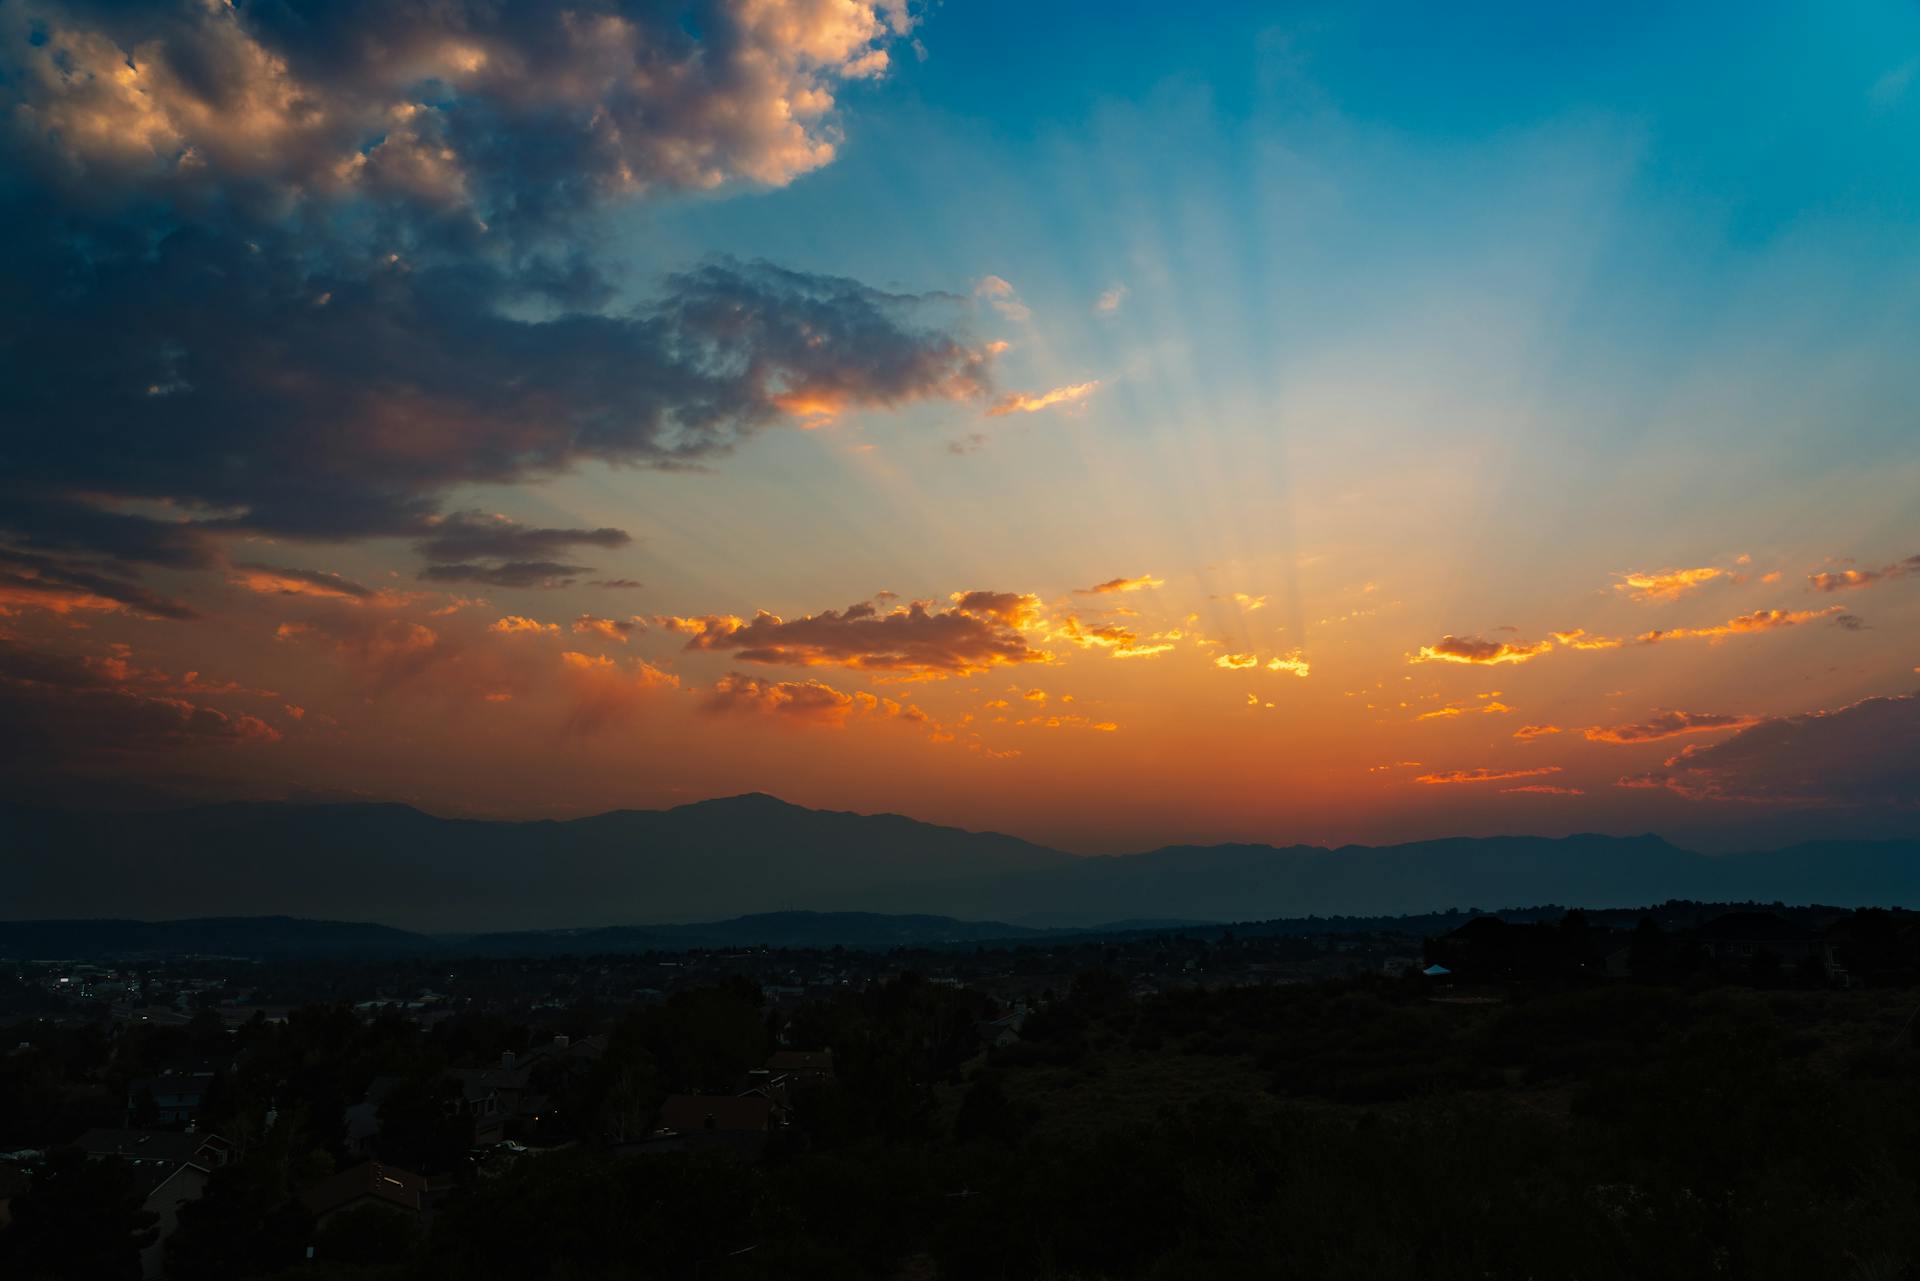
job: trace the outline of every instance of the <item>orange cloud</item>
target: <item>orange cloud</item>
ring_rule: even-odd
[[[605,639],[623,644],[636,632],[645,630],[645,620],[636,617],[625,619],[601,618],[588,615],[582,615],[571,624],[571,631],[577,635],[598,635]]]
[[[1920,574],[1920,553],[1900,561],[1874,569],[1846,568],[1834,571],[1825,571],[1809,575],[1809,583],[1814,589],[1828,593],[1860,587]]]
[[[1311,669],[1310,664],[1297,650],[1286,655],[1274,657],[1265,664],[1266,670],[1274,672],[1288,672],[1300,678],[1309,677]]]
[[[126,612],[152,618],[187,620],[198,617],[186,604],[161,596],[127,580],[39,555],[0,548],[0,617],[22,607],[64,615],[74,611],[103,612]]]
[[[1843,606],[1832,606],[1824,609],[1803,611],[1762,610],[1735,617],[1722,624],[1699,628],[1680,628],[1650,631],[1636,638],[1639,644],[1652,644],[1675,639],[1704,638],[1716,641],[1729,636],[1773,630],[1800,625],[1813,620],[1844,615]]]
[[[1529,741],[1537,738],[1559,734],[1563,732],[1560,726],[1549,725],[1527,725],[1521,727],[1514,732],[1513,737],[1523,741]]]
[[[1133,630],[1117,623],[1087,624],[1074,614],[1068,614],[1048,632],[1047,639],[1051,641],[1064,641],[1084,649],[1093,648],[1105,649],[1114,658],[1150,657],[1171,650],[1180,633],[1175,632],[1156,634],[1143,639]]]
[[[333,573],[241,561],[234,565],[227,582],[256,594],[309,596],[333,599],[355,604],[363,604],[375,599],[378,594],[363,585]]]
[[[1690,593],[1706,583],[1721,577],[1728,572],[1715,566],[1686,569],[1667,569],[1654,572],[1628,572],[1615,575],[1623,581],[1614,585],[1616,591],[1625,592],[1631,599],[1644,603],[1672,601]]]
[[[1082,715],[1064,714],[1058,715],[1036,716],[1024,719],[1010,721],[1012,725],[1024,728],[1058,729],[1063,728],[1081,728],[1104,733],[1116,732],[1119,728],[1117,723],[1110,721],[1098,721]]]
[[[999,666],[1043,661],[1049,656],[1029,646],[1020,632],[1007,623],[1008,611],[987,612],[985,605],[935,612],[923,601],[885,611],[868,601],[838,611],[830,610],[789,621],[763,610],[748,623],[733,617],[710,616],[702,619],[667,618],[657,622],[689,636],[686,649],[733,653],[743,662],[790,666],[837,666],[860,670],[895,673],[908,679],[933,679],[970,674]],[[962,599],[981,597],[999,600],[1013,594],[968,592]]]
[[[1512,709],[1506,705],[1497,701],[1491,701],[1478,705],[1451,705],[1420,714],[1416,719],[1425,720],[1453,718],[1468,714],[1498,715],[1510,713]]]
[[[1583,789],[1564,787],[1546,784],[1533,784],[1516,787],[1499,789],[1502,794],[1521,794],[1567,796],[1579,796],[1585,794]]]
[[[1217,657],[1214,661],[1216,666],[1228,670],[1245,670],[1259,666],[1260,661],[1256,654],[1236,653],[1229,653]]]
[[[558,636],[560,632],[559,624],[545,623],[528,617],[516,615],[509,615],[499,619],[488,626],[487,631],[502,634],[528,634]]]
[[[1564,647],[1577,650],[1601,650],[1620,648],[1624,643],[1624,639],[1616,637],[1591,636],[1583,629],[1573,629],[1568,631],[1551,633],[1552,638]]]
[[[1165,581],[1147,574],[1132,578],[1121,577],[1108,580],[1083,589],[1075,589],[1075,594],[1084,595],[1127,593],[1149,588],[1158,588]]]
[[[1088,397],[1102,385],[1099,380],[1058,387],[1038,394],[1010,393],[997,400],[987,411],[988,417],[999,417],[1019,413],[1033,413],[1058,405],[1076,402]]]
[[[1036,595],[1019,593],[975,590],[952,593],[949,598],[955,610],[964,614],[993,619],[1012,627],[1022,629],[1034,625],[1038,620],[1041,602]]]
[[[1749,716],[1696,713],[1675,710],[1662,713],[1643,723],[1604,727],[1598,726],[1586,728],[1583,735],[1590,741],[1618,744],[1630,744],[1662,740],[1689,734],[1742,729],[1757,723],[1760,718]]]
[[[1472,769],[1444,771],[1417,776],[1414,781],[1422,784],[1433,785],[1449,785],[1503,781],[1550,775],[1562,772],[1559,766],[1544,766],[1532,768],[1504,770],[1484,767]]]
[[[814,724],[843,725],[854,706],[855,698],[819,681],[768,681],[731,672],[715,684],[704,704],[706,710],[717,712],[748,711]]]
[[[119,653],[107,659],[30,648],[0,634],[0,721],[6,724],[18,750],[8,757],[16,781],[36,770],[64,767],[117,769],[128,757],[169,753],[192,747],[276,742],[282,737],[280,731],[255,715],[229,713],[143,687],[172,685],[165,674],[132,667]]]
[[[1463,664],[1494,665],[1525,662],[1549,652],[1554,647],[1549,639],[1530,644],[1515,642],[1498,642],[1475,636],[1459,637],[1449,634],[1436,644],[1423,647],[1410,661],[1417,663],[1438,661]]]
[[[599,733],[628,720],[660,691],[679,687],[679,679],[640,659],[624,666],[603,655],[589,655],[574,650],[561,653],[562,674],[571,702],[562,724],[565,732],[586,735]]]

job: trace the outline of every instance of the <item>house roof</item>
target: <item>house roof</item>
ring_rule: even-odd
[[[658,1127],[688,1133],[709,1130],[735,1132],[765,1132],[769,1127],[773,1102],[762,1096],[739,1097],[720,1095],[671,1095],[661,1104]]]
[[[368,1197],[400,1208],[417,1211],[424,1207],[426,1182],[421,1176],[401,1168],[372,1161],[346,1169],[314,1186],[303,1195],[302,1201],[314,1215],[322,1216]]]

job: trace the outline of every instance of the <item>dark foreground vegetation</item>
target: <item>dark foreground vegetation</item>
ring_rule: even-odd
[[[1430,943],[1427,960],[1453,960],[1456,972],[1150,992],[1109,967],[1064,976],[1012,1031],[1006,1010],[982,992],[909,973],[779,1009],[750,981],[719,982],[621,1012],[463,1013],[425,1029],[398,1013],[313,1005],[230,1031],[208,1012],[183,1027],[121,1031],[21,1022],[5,1038],[28,1046],[0,1060],[0,1131],[49,1149],[0,1234],[0,1276],[134,1277],[147,1233],[134,1169],[59,1150],[76,1124],[121,1108],[120,1087],[166,1062],[200,1058],[220,1065],[194,1130],[231,1139],[237,1153],[182,1210],[159,1260],[170,1276],[556,1281],[583,1278],[1582,1278],[1886,1279],[1920,1277],[1920,1038],[1911,923],[1877,918],[1874,977],[1832,987],[1814,966],[1756,953],[1730,965],[1656,928],[1604,939],[1577,916],[1553,925],[1470,928]],[[739,1095],[781,1046],[831,1048],[832,1069],[797,1073],[774,1092],[771,1123],[749,1143],[661,1142],[656,1118],[669,1094]],[[560,1033],[593,1052],[539,1055],[526,1088],[545,1101],[511,1146],[479,1151],[450,1065],[528,1055]],[[383,1080],[374,1154],[431,1186],[423,1213],[365,1204],[316,1222],[311,1191],[358,1159],[343,1116]]]

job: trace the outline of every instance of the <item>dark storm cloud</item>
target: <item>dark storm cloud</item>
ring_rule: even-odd
[[[375,592],[364,585],[331,572],[253,562],[236,562],[232,568],[238,572],[240,584],[258,592],[294,595],[319,595],[359,601],[373,599]]]
[[[437,510],[454,487],[551,475],[589,459],[669,468],[707,460],[776,421],[925,399],[984,397],[991,353],[956,334],[957,299],[881,292],[854,281],[726,258],[666,278],[652,303],[610,310],[582,217],[605,204],[663,189],[783,183],[832,159],[834,86],[884,70],[886,37],[907,24],[860,3],[535,4],[302,2],[14,5],[0,10],[0,540],[38,553],[177,568],[216,567],[220,538],[241,532],[308,541],[393,536],[420,539],[442,580],[504,581],[574,545],[619,546],[621,531],[503,528]]]
[[[1717,743],[1691,746],[1655,770],[1621,779],[1622,786],[1666,788],[1694,799],[1901,810],[1920,808],[1920,696],[1872,697],[1833,711],[1764,719]]]
[[[416,549],[428,559],[438,561],[530,558],[582,545],[610,548],[628,545],[632,540],[626,532],[615,528],[571,529],[530,527],[511,520],[474,511],[452,513],[434,523],[432,535],[417,542]]]
[[[558,588],[572,585],[578,575],[588,571],[589,567],[542,561],[538,562],[507,562],[498,564],[456,563],[428,565],[419,575],[425,580],[443,583],[470,582],[505,588]]]
[[[195,746],[274,742],[281,734],[257,716],[223,711],[139,686],[124,663],[43,650],[0,636],[0,722],[8,727],[0,737],[0,762],[12,776],[31,777],[63,770],[113,767],[129,758]]]
[[[889,405],[927,396],[968,395],[984,383],[983,357],[952,337],[911,323],[923,300],[882,294],[853,282],[726,260],[672,278],[659,305],[637,315],[573,314],[534,322],[497,310],[507,280],[488,268],[379,266],[359,277],[310,271],[273,253],[181,231],[158,244],[154,256],[85,263],[9,263],[23,295],[0,323],[0,416],[6,430],[7,492],[33,502],[9,503],[1,519],[24,542],[165,563],[194,534],[240,530],[301,539],[424,533],[441,494],[458,483],[515,481],[593,458],[664,466],[713,456],[797,406]],[[104,523],[97,496],[164,501],[193,514],[188,522]]]
[[[198,617],[186,603],[155,593],[112,573],[87,567],[84,563],[0,548],[0,614],[10,605],[28,605],[61,613],[77,610],[122,610],[157,618],[183,620]]]

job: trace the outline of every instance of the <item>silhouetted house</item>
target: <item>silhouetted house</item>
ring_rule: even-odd
[[[177,1227],[180,1207],[202,1196],[213,1171],[226,1164],[233,1154],[233,1145],[218,1135],[171,1131],[127,1129],[94,1129],[83,1134],[74,1144],[90,1159],[118,1158],[126,1164],[144,1209],[157,1215],[157,1236],[141,1253],[142,1278],[155,1278],[162,1274],[165,1241]]]
[[[129,1084],[127,1106],[129,1123],[150,1109],[149,1122],[161,1126],[184,1124],[194,1119],[201,1109],[213,1080],[211,1071],[169,1071],[157,1075],[134,1078]]]
[[[428,1204],[428,1182],[413,1172],[375,1161],[370,1161],[343,1170],[309,1189],[302,1197],[302,1202],[314,1216],[316,1230],[335,1214],[360,1206],[377,1206],[397,1213],[418,1216],[424,1213]]]
[[[1831,945],[1819,935],[1774,914],[1763,912],[1728,913],[1704,924],[1693,933],[1693,939],[1717,967],[1724,971],[1748,971],[1768,957],[1784,968],[1815,964],[1824,972],[1830,960]]]
[[[766,1063],[767,1070],[777,1076],[784,1076],[794,1085],[830,1084],[835,1078],[832,1050],[807,1051],[797,1050],[781,1050],[772,1054]]]

